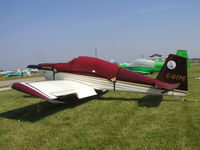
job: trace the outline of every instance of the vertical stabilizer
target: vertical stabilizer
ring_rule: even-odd
[[[171,84],[179,84],[178,88],[175,88],[181,90],[188,91],[187,72],[187,61],[184,57],[172,54],[170,54],[165,62],[165,63],[158,75],[156,79],[163,82]]]

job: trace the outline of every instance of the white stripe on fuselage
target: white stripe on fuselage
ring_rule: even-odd
[[[55,74],[55,80],[69,80],[79,82],[90,86],[97,90],[114,90],[114,82],[104,78],[96,77],[91,76],[81,75],[70,73],[69,73],[60,72]],[[144,84],[140,84],[131,82],[119,81],[118,79],[115,83],[115,90],[117,91],[121,91],[136,92],[152,94],[167,95],[181,96],[185,96],[187,95],[187,91],[175,90],[171,91],[163,92],[163,90],[155,88],[154,86]],[[40,70],[41,73],[48,79],[53,80],[53,73],[52,71]]]

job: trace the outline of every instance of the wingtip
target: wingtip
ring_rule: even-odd
[[[11,88],[17,90],[31,95],[36,97],[41,98],[45,100],[50,100],[50,98],[49,98],[35,89],[30,87],[27,85],[25,85],[27,84],[22,82],[18,82],[13,84],[12,84]]]

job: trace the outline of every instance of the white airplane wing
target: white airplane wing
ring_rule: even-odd
[[[85,84],[74,81],[62,80],[58,80],[54,81],[50,81],[34,82],[22,82],[14,83],[12,86],[12,88],[29,94],[43,99],[48,100],[57,99],[57,97],[62,96],[73,94],[78,95],[76,96],[80,99],[96,95],[97,94],[95,90],[92,87]]]

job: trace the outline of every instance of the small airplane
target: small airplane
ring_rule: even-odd
[[[3,76],[7,75],[7,71],[1,71],[0,73],[0,77]]]
[[[159,72],[163,66],[164,64],[165,63],[161,61],[157,61],[148,59],[137,59],[135,60],[131,63],[126,63],[118,65],[121,67],[129,70],[135,72],[142,74],[153,74],[155,72]],[[186,58],[187,60],[187,68],[190,68],[190,63],[188,57],[187,50],[178,49],[176,55],[178,55]]]
[[[138,92],[143,93],[165,95],[180,96],[184,96],[188,95],[187,68],[186,62],[186,58],[176,55],[170,54],[167,59],[164,65],[156,78],[152,78],[121,68],[118,66],[109,62],[96,58],[84,56],[79,57],[74,59],[67,63],[44,63],[36,65],[30,65],[26,67],[31,68],[37,68],[41,74],[43,74],[48,81],[32,82],[20,82],[12,84],[12,88],[49,101],[57,103],[58,102],[63,102],[58,98],[67,95],[74,94],[80,99],[92,96],[97,95],[97,91],[103,91],[112,90],[117,91]]]
[[[136,72],[142,74],[153,74],[155,72],[159,72],[164,64],[165,63],[160,61],[156,61],[145,59],[138,59],[134,60],[132,63],[128,63],[120,64],[119,67],[127,69],[131,71]]]
[[[7,77],[17,76],[18,77],[23,77],[25,73],[21,71],[17,72],[9,72],[7,73]]]

